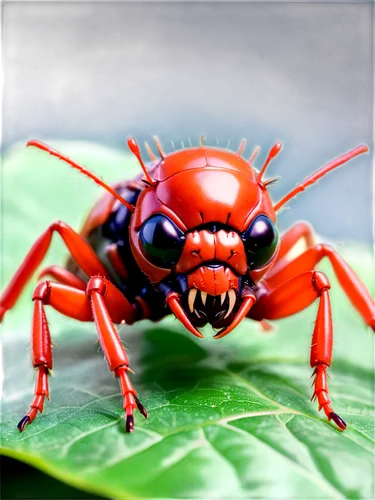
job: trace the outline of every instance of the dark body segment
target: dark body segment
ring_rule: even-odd
[[[98,201],[89,214],[80,234],[86,239],[108,271],[112,282],[130,302],[137,306],[137,315],[136,320],[147,319],[158,321],[171,312],[165,302],[165,296],[151,283],[149,279],[139,268],[134,258],[130,247],[129,234],[129,228],[131,213],[127,207],[116,202],[111,196],[106,195]],[[136,180],[119,184],[115,188],[118,193],[131,204],[135,205],[144,186],[137,178]],[[68,270],[86,282],[89,277],[85,276],[73,260],[69,258],[66,266]],[[97,213],[106,215],[105,220],[98,219]]]

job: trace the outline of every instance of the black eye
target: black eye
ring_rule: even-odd
[[[277,229],[274,223],[265,215],[259,215],[251,224],[247,230],[242,235],[242,240],[243,240],[247,256],[249,268],[251,269],[263,267],[265,265],[270,261],[276,250],[279,237]]]
[[[157,266],[168,269],[175,265],[180,258],[186,238],[183,232],[167,217],[161,214],[157,214],[150,217],[142,226],[140,232],[140,241],[143,252],[148,261]]]

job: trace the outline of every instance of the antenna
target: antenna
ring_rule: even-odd
[[[127,142],[130,150],[137,158],[139,162],[146,177],[147,182],[150,186],[154,186],[155,185],[155,181],[153,181],[145,165],[144,164],[140,154],[139,146],[133,138],[129,138]]]
[[[257,177],[257,182],[261,182],[262,177],[266,169],[272,158],[273,158],[278,154],[282,147],[282,143],[281,142],[277,142],[271,149],[266,161],[263,166]]]
[[[308,186],[312,184],[332,170],[350,160],[356,156],[360,154],[370,151],[366,145],[361,145],[330,162],[321,168],[313,174],[306,179],[303,183],[297,186],[287,195],[274,206],[274,210],[276,211],[288,201],[300,192],[304,191]]]
[[[71,166],[90,178],[96,183],[101,186],[109,192],[119,201],[124,205],[133,213],[136,208],[123,198],[112,188],[94,174],[69,158],[56,150],[45,144],[37,140],[29,140],[26,145],[27,147],[32,146],[45,151],[63,161],[67,163]]]

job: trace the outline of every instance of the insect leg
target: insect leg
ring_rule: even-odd
[[[119,336],[114,326],[113,321],[120,322],[126,312],[124,320],[128,323],[132,323],[135,318],[135,311],[126,299],[116,287],[107,280],[98,276],[90,278],[87,287],[87,293],[90,297],[94,319],[101,345],[108,363],[109,368],[120,380],[120,386],[123,397],[123,406],[126,413],[126,431],[131,433],[134,429],[134,409],[137,408],[147,419],[147,412],[140,402],[128,376],[129,364],[128,358]]]
[[[49,276],[58,282],[81,290],[86,290],[87,284],[68,270],[56,265],[51,265],[41,271],[41,272],[38,276],[38,280],[44,277]]]
[[[263,332],[272,332],[274,329],[273,325],[269,323],[265,320],[261,320],[260,322],[260,326]]]
[[[287,258],[288,261],[290,261],[293,254],[293,250],[297,244],[301,243],[305,249],[315,246],[317,239],[314,230],[311,225],[307,222],[301,220],[294,224],[281,235],[280,244],[280,248],[278,258],[279,262],[283,258]],[[272,267],[270,271],[271,275],[274,272]]]
[[[340,255],[331,247],[329,245],[321,244],[315,247],[316,257],[318,261],[324,257],[328,257],[335,273],[343,289],[353,305],[357,310],[367,324],[375,331],[375,302],[366,287],[356,274]]]
[[[251,311],[251,317],[255,319],[279,319],[293,314],[307,307],[319,297],[319,304],[312,342],[310,363],[315,375],[313,399],[318,398],[319,409],[323,409],[329,420],[333,419],[340,429],[346,429],[346,423],[333,411],[328,395],[328,389],[326,371],[331,364],[332,356],[333,330],[329,294],[330,284],[327,278],[321,271],[309,271],[298,275],[274,289],[270,290],[260,298]]]
[[[299,241],[303,240],[307,249],[313,247],[315,243],[314,238],[314,234],[311,226],[307,222],[301,221],[289,228],[285,233],[281,235],[280,247],[275,264],[274,265],[267,274],[267,279],[276,275],[292,260],[287,256],[292,249]],[[264,320],[260,322],[263,331],[268,332],[273,330],[273,326]]]
[[[29,251],[6,289],[0,299],[0,323],[6,311],[13,307],[24,287],[42,261],[47,252],[50,245],[53,233],[56,232],[60,235],[68,248],[73,258],[77,264],[87,276],[92,276],[98,274],[107,277],[109,276],[107,270],[96,255],[94,251],[84,238],[63,222],[57,221],[47,228],[37,240]]]
[[[33,365],[38,371],[34,394],[36,394],[30,406],[30,410],[21,420],[18,425],[18,430],[23,431],[26,425],[32,422],[36,416],[38,412],[42,412],[45,398],[49,399],[48,374],[52,367],[52,353],[50,332],[44,308],[44,306],[50,304],[62,312],[67,315],[83,321],[88,321],[92,320],[92,315],[90,305],[85,292],[70,287],[47,281],[37,284],[32,297],[34,305],[31,340],[32,350],[32,361]],[[61,307],[56,307],[58,303]]]
[[[366,324],[370,326],[375,330],[375,303],[368,290],[356,274],[338,253],[331,247],[325,244],[319,244],[303,252],[299,257],[279,268],[277,273],[267,276],[264,282],[266,286],[274,288],[299,274],[315,268],[318,263],[325,257],[329,259],[335,273],[343,289],[351,302],[358,312],[362,317]]]
[[[47,281],[37,284],[33,295],[34,311],[32,333],[32,356],[33,366],[39,370],[35,390],[35,397],[28,412],[21,420],[18,425],[19,430],[23,431],[26,425],[33,421],[38,411],[42,412],[45,397],[48,397],[48,374],[52,367],[52,361],[51,338],[44,308],[45,305],[50,305],[55,309],[65,315],[81,321],[92,321],[93,315],[98,329],[99,338],[110,369],[120,378],[120,384],[124,400],[124,407],[127,414],[127,430],[131,432],[134,428],[133,409],[137,408],[145,417],[148,414],[140,402],[127,374],[129,367],[128,359],[112,321],[119,322],[123,319],[129,324],[135,321],[136,310],[119,291],[107,279],[100,277],[92,277],[89,282],[85,291],[63,284]],[[108,310],[104,303],[108,304]]]

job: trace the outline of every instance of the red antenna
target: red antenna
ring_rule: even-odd
[[[37,140],[29,140],[26,145],[26,147],[33,146],[45,151],[63,161],[67,163],[71,166],[90,178],[96,183],[101,186],[109,192],[119,201],[124,205],[133,213],[136,208],[128,202],[123,198],[112,188],[94,174],[69,158],[56,150],[41,142]]]
[[[261,179],[268,165],[272,158],[273,158],[278,154],[282,147],[282,143],[281,142],[277,142],[271,149],[266,161],[262,168],[257,177],[257,182],[261,182]]]
[[[368,148],[365,144],[357,147],[349,152],[337,158],[324,166],[317,171],[306,179],[303,183],[299,185],[294,189],[274,206],[274,210],[276,211],[288,201],[300,192],[304,191],[308,186],[314,183],[330,171],[341,165],[345,163],[356,156],[360,154],[368,152]]]
[[[129,138],[127,142],[129,147],[131,151],[137,158],[141,166],[146,177],[147,182],[150,186],[154,186],[155,185],[155,181],[151,178],[149,173],[145,165],[144,164],[140,154],[139,146],[133,138]]]

